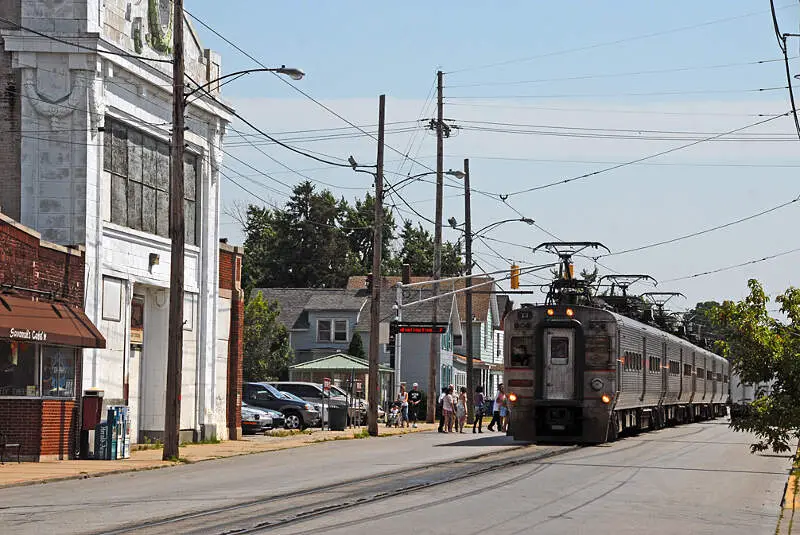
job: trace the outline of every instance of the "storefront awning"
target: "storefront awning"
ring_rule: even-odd
[[[35,301],[26,298],[0,294],[0,339],[46,344],[93,348],[105,348],[106,344],[105,339],[81,309],[64,303],[43,301]]]

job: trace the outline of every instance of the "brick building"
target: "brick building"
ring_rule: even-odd
[[[41,240],[40,234],[0,213],[0,431],[9,441],[21,444],[21,455],[28,460],[47,458],[71,458],[76,453],[81,381],[82,347],[104,348],[105,340],[83,312],[84,280],[84,256],[81,248],[69,248]]]
[[[127,0],[3,0],[0,5],[0,24],[0,130],[5,133],[0,151],[0,207],[8,215],[40,233],[45,240],[62,245],[81,245],[84,251],[85,313],[106,339],[106,347],[84,350],[81,389],[96,388],[105,391],[104,404],[129,406],[132,442],[162,437],[164,426],[171,246],[168,234],[170,124],[172,120],[171,63],[170,37],[173,31],[184,31],[187,84],[206,85],[211,96],[201,92],[190,98],[186,111],[185,211],[186,225],[182,394],[180,421],[182,441],[211,436],[227,437],[227,351],[219,354],[219,222],[222,139],[233,110],[221,100],[219,85],[212,82],[220,76],[220,56],[203,46],[187,20],[173,20],[170,0],[131,2]]]
[[[231,246],[221,241],[219,259],[219,293],[218,310],[219,320],[217,357],[227,356],[227,385],[226,418],[229,439],[240,439],[242,435],[241,420],[241,411],[243,375],[244,294],[241,285],[241,279],[243,255],[243,248]]]

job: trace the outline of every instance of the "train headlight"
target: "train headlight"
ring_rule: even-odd
[[[566,311],[566,315],[571,318],[572,317],[574,316],[574,310],[570,308],[567,308]]]
[[[508,400],[512,402],[512,403],[517,401],[517,396],[514,392],[508,394]]]
[[[546,311],[547,316],[553,317],[551,316],[553,316],[555,312],[554,309],[550,308],[549,307]]]
[[[590,385],[593,390],[598,391],[602,390],[604,385],[604,382],[599,378],[595,378],[591,381]]]
[[[603,394],[601,397],[602,402],[606,404],[609,404],[611,400],[611,396],[607,394]]]

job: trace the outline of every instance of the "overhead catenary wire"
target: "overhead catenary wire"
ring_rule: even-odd
[[[756,259],[707,271],[697,273],[689,275],[668,279],[661,280],[662,283],[679,281],[692,279],[706,276],[743,267],[764,262],[794,253],[800,252],[800,248],[795,248],[793,249],[777,253]]]

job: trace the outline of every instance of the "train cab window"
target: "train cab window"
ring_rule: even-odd
[[[723,383],[727,384],[728,382],[728,377],[727,375],[723,375]]]
[[[684,364],[684,368],[683,375],[686,376],[691,376],[692,374],[692,365],[690,364]]]
[[[511,346],[510,365],[513,367],[524,367],[533,365],[534,357],[534,338],[529,336],[523,336],[519,337],[511,337]]]
[[[680,373],[680,364],[678,361],[670,360],[669,363],[669,374],[672,375],[679,375]]]
[[[565,337],[552,337],[550,340],[550,356],[551,364],[560,365],[565,365],[569,363],[569,339]]]

